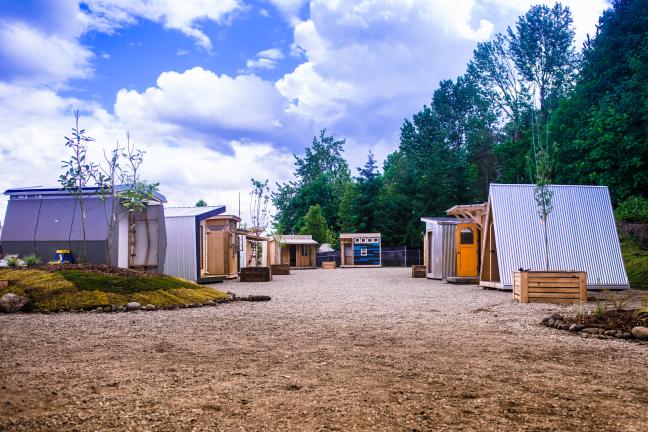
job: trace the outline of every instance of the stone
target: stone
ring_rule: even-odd
[[[126,310],[130,311],[134,311],[142,309],[141,308],[141,304],[137,302],[128,302],[126,306]]]
[[[636,326],[638,327],[634,327],[631,331],[632,336],[638,339],[643,340],[648,340],[648,327],[640,326]]]
[[[563,322],[559,320],[555,320],[554,323],[553,327],[557,329],[559,329]]]
[[[570,326],[569,324],[565,323],[561,323],[560,327],[559,328],[560,330],[564,330],[565,331],[569,330]]]
[[[592,336],[593,335],[585,332],[581,332],[583,333],[580,333],[580,336],[584,338],[591,338]]]
[[[605,336],[615,336],[616,332],[615,330],[606,330],[604,333]]]
[[[564,317],[560,314],[559,313],[555,313],[550,316],[555,321],[565,321]]]
[[[47,309],[42,309],[40,312],[43,314],[51,314],[51,311]]]
[[[156,306],[152,304],[148,304],[146,305],[145,306],[145,310],[153,311],[156,310]]]
[[[29,302],[29,298],[12,293],[5,293],[0,299],[0,309],[6,313],[14,313],[19,311],[25,307]]]
[[[556,321],[552,318],[551,318],[544,324],[549,327],[553,327],[553,326],[555,322]]]
[[[105,310],[101,307],[97,307],[94,311],[98,313],[103,313],[104,311]]]
[[[585,327],[585,326],[578,324],[573,324],[569,327],[569,331],[574,332],[578,332],[584,329]]]
[[[629,339],[632,338],[632,334],[628,332],[623,332],[621,336],[621,338],[625,339]]]
[[[598,328],[587,327],[587,328],[582,329],[582,332],[586,334],[598,334]]]
[[[614,335],[614,337],[619,338],[623,338],[624,333],[620,331],[616,331]]]

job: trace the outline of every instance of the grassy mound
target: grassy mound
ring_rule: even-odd
[[[0,289],[0,296],[8,292],[12,292],[29,298],[33,308],[55,310],[83,309],[113,305],[122,306],[131,301],[163,307],[218,301],[227,300],[227,294],[215,289],[198,285],[186,280],[169,276],[149,274],[144,272],[103,270],[95,266],[91,268],[42,267],[35,269],[0,269],[0,279],[10,280],[10,287]]]
[[[621,247],[623,257],[631,288],[648,290],[648,250],[642,249],[638,243],[628,236],[621,236]]]

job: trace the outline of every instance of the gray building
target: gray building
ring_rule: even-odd
[[[123,268],[136,268],[159,272],[163,272],[166,247],[166,237],[164,213],[165,197],[157,192],[145,211],[130,214],[120,205],[112,206],[112,199],[101,200],[96,196],[97,188],[84,188],[84,213],[86,238],[87,262],[97,264],[107,264],[110,249],[110,263]],[[68,191],[57,188],[24,188],[22,189],[10,189],[4,192],[9,198],[4,224],[0,239],[4,254],[16,254],[23,256],[35,254],[44,262],[52,260],[56,250],[63,249],[71,250],[75,262],[83,256],[83,235],[80,206],[77,200]],[[111,217],[114,221],[112,232],[109,228]]]

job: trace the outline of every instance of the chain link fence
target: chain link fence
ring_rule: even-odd
[[[387,267],[409,267],[413,265],[419,265],[423,264],[423,251],[420,249],[414,249],[408,248],[404,247],[394,247],[382,248],[381,257],[382,266]],[[336,266],[340,266],[340,251],[328,252],[318,253],[316,257],[317,266],[321,267],[323,261],[336,261]]]

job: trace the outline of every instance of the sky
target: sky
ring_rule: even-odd
[[[90,144],[89,157],[100,163],[103,151],[125,142],[127,132],[136,146],[146,152],[142,173],[147,179],[158,183],[170,206],[191,206],[200,198],[212,205],[225,204],[229,214],[238,214],[240,193],[242,219],[248,220],[250,178],[268,179],[271,185],[292,179],[294,155],[300,155],[322,128],[346,141],[345,154],[353,170],[364,163],[371,149],[380,161],[397,148],[401,124],[429,102],[440,81],[463,74],[477,42],[488,40],[511,25],[532,5],[552,1],[502,0],[227,0],[0,0],[0,189],[33,186],[56,186],[62,160],[70,156],[63,144],[73,125],[73,111],[81,110],[80,124],[96,141]],[[599,16],[609,5],[606,0],[563,0],[573,13],[577,46],[594,33]],[[0,219],[4,218],[7,196],[0,197]]]

